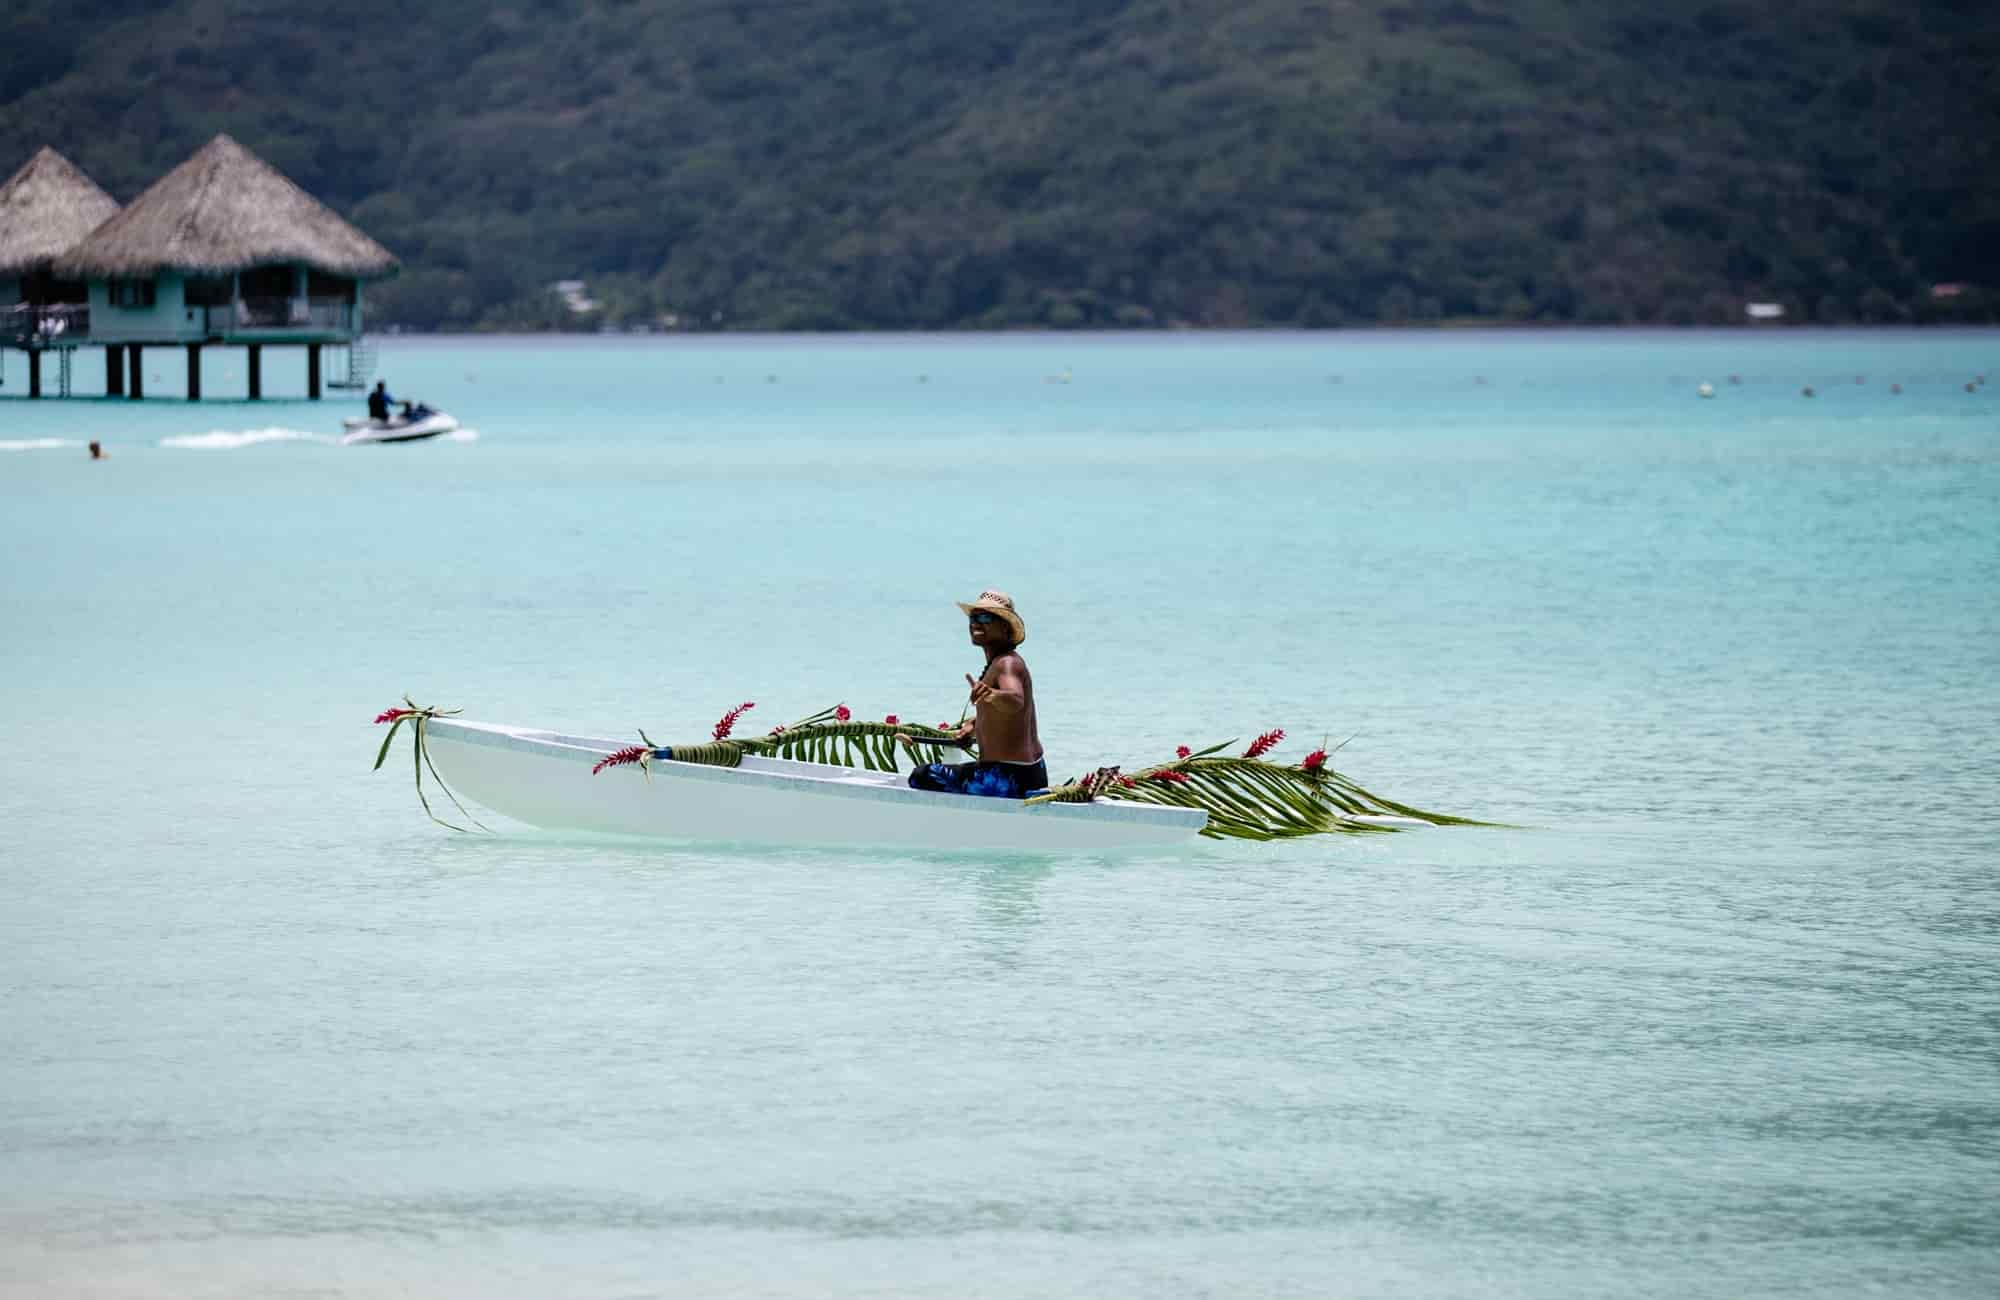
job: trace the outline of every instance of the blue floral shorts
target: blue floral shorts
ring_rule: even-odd
[[[911,772],[908,783],[913,789],[954,794],[1019,799],[1048,786],[1047,769],[1043,760],[1030,764],[995,762],[973,762],[958,764],[933,763],[918,767]]]

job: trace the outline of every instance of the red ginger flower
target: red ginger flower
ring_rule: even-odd
[[[1281,728],[1270,731],[1259,736],[1244,753],[1243,757],[1250,759],[1260,758],[1274,748],[1284,739],[1286,732]]]
[[[1184,759],[1190,757],[1192,751],[1189,747],[1182,745],[1176,748],[1177,758]]]
[[[1184,783],[1189,781],[1190,777],[1187,773],[1171,769],[1162,769],[1152,773],[1152,779],[1166,783]]]
[[[712,740],[721,741],[730,735],[734,725],[742,714],[755,707],[754,702],[744,702],[726,713],[718,722],[713,731]]]
[[[1303,770],[1310,772],[1318,772],[1323,768],[1327,755],[1324,748],[1309,753],[1302,761],[1300,765]]]
[[[885,725],[897,725],[899,721],[898,716],[894,714],[890,714],[885,717],[884,721]]]
[[[617,750],[594,765],[591,774],[596,775],[605,768],[638,762],[652,751],[646,746],[642,745],[634,745]]]
[[[845,704],[836,705],[835,714],[835,718],[841,722],[846,722],[850,720],[852,716],[851,712]]]
[[[373,720],[375,724],[392,723],[403,717],[416,715],[417,710],[405,708],[391,708],[381,713]]]
[[[1121,786],[1129,788],[1135,787],[1136,783],[1132,778],[1121,775],[1116,778]]]

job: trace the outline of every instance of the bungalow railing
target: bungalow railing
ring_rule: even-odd
[[[80,304],[39,305],[22,303],[0,309],[0,337],[11,344],[25,346],[58,346],[64,343],[78,341],[89,334],[89,307]]]
[[[341,300],[276,298],[272,299],[245,299],[233,304],[209,307],[207,319],[210,332],[218,334],[265,332],[337,333],[353,331],[354,305]]]

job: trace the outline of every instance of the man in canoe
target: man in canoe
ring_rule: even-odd
[[[1004,592],[986,590],[973,602],[956,602],[968,618],[971,643],[983,651],[987,663],[978,679],[966,674],[975,720],[962,726],[958,739],[975,741],[979,760],[960,764],[933,763],[917,767],[908,778],[911,788],[938,792],[1018,799],[1049,786],[1043,750],[1039,739],[1031,676],[1017,649],[1026,636],[1025,624]]]

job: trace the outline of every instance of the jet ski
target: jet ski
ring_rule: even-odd
[[[350,418],[343,422],[347,431],[341,440],[344,445],[406,442],[426,439],[457,430],[461,426],[453,416],[420,403],[410,403],[386,421],[369,418]]]

